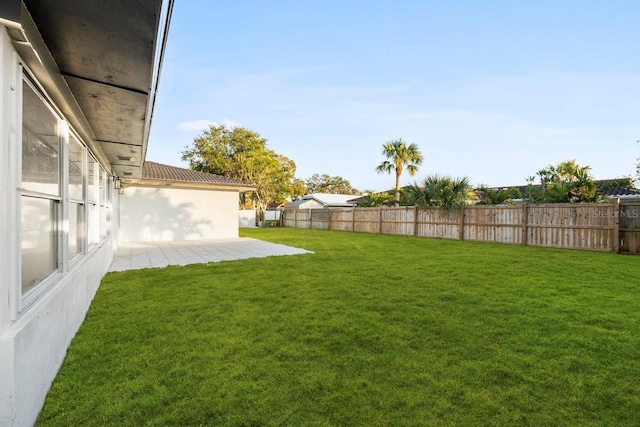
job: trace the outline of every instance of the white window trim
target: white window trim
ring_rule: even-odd
[[[66,273],[69,268],[69,254],[68,250],[69,228],[69,211],[68,196],[69,174],[69,135],[70,129],[68,124],[64,119],[59,120],[60,148],[60,172],[61,177],[60,184],[60,193],[62,200],[60,208],[61,217],[58,222],[59,227],[58,234],[59,239],[58,243],[59,253],[59,271]]]
[[[86,143],[68,123],[61,112],[46,93],[30,70],[20,59],[14,49],[12,53],[11,100],[11,113],[10,156],[15,167],[10,184],[16,193],[11,202],[11,222],[16,225],[11,232],[12,240],[10,281],[15,285],[10,287],[9,304],[11,312],[11,320],[15,321],[28,311],[28,308],[64,279],[70,272],[90,258],[91,254],[101,247],[111,234],[109,230],[103,238],[100,234],[101,217],[100,206],[106,206],[112,201],[105,187],[103,201],[99,200],[99,179],[104,176],[104,186],[110,186],[111,176],[93,154]],[[60,142],[59,159],[59,196],[27,190],[22,187],[22,141],[23,81],[25,81],[58,120],[58,125]],[[22,292],[22,249],[21,232],[22,216],[21,207],[23,197],[27,197],[53,200],[58,203],[57,238],[58,251],[57,256],[58,269],[24,294]],[[83,148],[82,160],[83,176],[83,200],[69,199],[69,146],[71,133]],[[69,260],[69,203],[83,204],[82,247],[77,255]],[[94,202],[90,202],[88,197],[89,187],[88,179],[89,155],[95,163],[94,178]],[[89,246],[89,205],[95,205],[95,226],[96,242]]]
[[[15,167],[9,178],[9,187],[12,192],[9,202],[9,221],[11,225],[9,232],[10,239],[9,262],[10,269],[8,273],[9,277],[9,303],[10,319],[15,322],[21,309],[21,244],[19,228],[21,219],[21,197],[17,189],[22,166],[21,139],[22,107],[22,64],[16,51],[11,47],[11,67],[9,112],[10,116],[9,156],[9,160]]]
[[[82,218],[77,218],[78,221],[82,221],[81,238],[81,246],[77,254],[68,260],[68,269],[71,270],[87,253],[87,224],[86,220],[87,202],[86,192],[87,182],[87,163],[88,149],[76,132],[69,126],[69,147],[71,143],[71,135],[80,144],[82,151],[82,163],[81,167],[82,173],[82,200],[78,199],[74,199],[67,197],[67,206],[71,203],[83,205],[83,214]],[[67,158],[67,165],[69,163]]]
[[[64,225],[65,221],[64,212],[65,203],[63,190],[64,174],[63,169],[65,160],[64,151],[64,145],[66,138],[64,131],[68,129],[60,113],[46,96],[44,92],[26,66],[22,63],[18,89],[20,101],[17,108],[20,119],[16,127],[18,135],[17,144],[19,156],[16,173],[18,186],[17,193],[20,230],[18,234],[18,251],[19,255],[18,281],[16,282],[18,298],[17,305],[18,312],[16,315],[20,314],[32,304],[58,281],[62,278],[65,271],[64,246]],[[23,81],[28,85],[58,120],[59,153],[58,158],[59,167],[58,196],[54,195],[27,190],[22,187],[22,120],[23,101],[22,86]],[[54,201],[58,202],[56,228],[57,246],[56,261],[57,269],[27,292],[22,294],[22,218],[21,205],[24,197],[28,197]]]

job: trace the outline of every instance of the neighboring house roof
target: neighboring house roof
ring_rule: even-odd
[[[298,207],[301,205],[310,201],[310,199],[305,199],[301,198],[294,201],[293,201],[286,206],[289,207]]]
[[[640,190],[626,185],[620,185],[622,179],[607,179],[603,180],[594,180],[596,186],[603,196],[608,197],[640,197]],[[528,186],[516,186],[494,187],[489,188],[494,191],[501,191],[510,188],[517,188],[523,196],[526,193]],[[541,185],[533,185],[534,188],[539,188]],[[611,185],[613,184],[619,184],[617,185]]]
[[[352,207],[355,203],[348,201],[359,196],[355,195],[338,194],[320,193],[314,193],[306,195],[299,199],[290,203],[287,207],[296,207],[301,205],[308,201],[313,200],[326,207]]]
[[[356,197],[349,200],[347,201],[354,204],[356,204],[369,199],[369,195],[365,193],[365,195],[356,196]],[[383,194],[387,194],[391,197],[395,197],[395,188],[394,188],[384,191],[376,192],[373,194],[378,195]],[[410,188],[415,187],[412,185],[401,186],[400,191],[405,191],[409,189]],[[423,187],[422,186],[418,186],[418,188],[422,189]]]
[[[612,197],[621,196],[640,196],[640,190],[630,187],[626,185],[620,185],[619,180],[610,179],[608,180],[601,180],[595,181],[596,185],[603,195]],[[612,184],[618,184],[616,185],[610,185]],[[603,192],[603,187],[605,188]]]
[[[358,196],[358,197],[347,200],[347,202],[354,204],[356,204],[362,201],[367,200],[368,200],[369,196],[367,195],[361,195],[363,196]]]
[[[354,204],[347,201],[353,198],[358,196],[355,195],[339,194],[317,193],[307,195],[312,198],[327,206],[351,206]]]
[[[142,175],[139,185],[186,187],[208,188],[215,189],[236,189],[239,191],[247,191],[256,190],[254,185],[241,180],[226,177],[219,175],[186,169],[154,162],[146,161],[143,166]],[[123,180],[124,183],[130,186],[135,186],[139,184],[134,180]]]
[[[288,205],[289,202],[278,203],[276,202],[269,202],[267,206],[267,210],[273,210],[281,208],[287,205]]]

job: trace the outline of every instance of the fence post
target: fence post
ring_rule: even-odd
[[[527,203],[523,201],[522,208],[522,236],[521,238],[523,246],[528,244],[528,232],[527,228],[528,222],[528,218]]]
[[[355,217],[356,207],[354,204],[352,211],[352,232],[355,232]]]
[[[619,249],[620,237],[619,225],[620,217],[620,197],[615,197],[613,203],[614,214],[613,241],[613,247],[612,249],[614,253],[619,253],[620,247]]]
[[[418,234],[418,206],[416,205],[414,205],[414,236],[417,236]]]
[[[328,230],[329,230],[333,229],[331,227],[331,210],[332,209],[328,208]]]
[[[379,234],[382,234],[382,207],[380,207],[379,210]]]
[[[298,228],[297,225],[297,214],[298,208],[294,208],[294,228]]]
[[[464,240],[464,204],[461,204],[460,208],[459,209],[459,240]]]

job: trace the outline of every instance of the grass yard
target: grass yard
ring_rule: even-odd
[[[313,250],[314,254],[115,273],[108,273],[49,393],[37,425],[191,426],[480,425],[640,425],[640,258],[603,253],[297,229],[242,230],[243,235]]]

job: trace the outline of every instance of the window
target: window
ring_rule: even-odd
[[[21,278],[20,291],[22,307],[29,305],[92,246],[109,235],[111,218],[111,182],[109,174],[101,167],[78,136],[68,125],[25,70],[22,85],[22,130],[21,153],[22,167],[19,187],[21,214]]]
[[[45,101],[27,81],[23,80],[22,164],[21,197],[21,231],[22,293],[23,297],[44,279],[59,270],[60,259],[59,255],[59,222],[61,210],[60,185],[60,152],[59,119]]]
[[[84,185],[86,152],[84,147],[72,132],[69,136],[69,153],[68,166],[69,170],[68,193],[68,247],[69,259],[72,259],[83,252],[84,246],[84,226],[85,222],[84,217],[85,208]]]
[[[58,134],[58,118],[26,81],[23,81],[23,114],[22,137],[22,189],[54,196],[60,196],[60,138]]]
[[[88,245],[91,246],[98,243],[99,227],[99,223],[98,208],[96,203],[98,198],[97,191],[97,181],[99,174],[98,164],[92,156],[88,156],[88,178],[87,182],[88,190]]]
[[[107,236],[111,235],[112,221],[112,205],[114,185],[113,181],[109,179],[109,176],[107,176],[106,199],[106,234]]]
[[[22,245],[22,295],[26,294],[40,282],[58,270],[58,253],[57,224],[59,208],[59,202],[49,199],[22,196],[22,233],[21,237]]]
[[[105,171],[100,167],[99,180],[99,202],[100,224],[100,241],[106,237],[106,231],[107,227],[106,220],[107,216],[106,209],[106,195],[107,179],[107,175]]]

